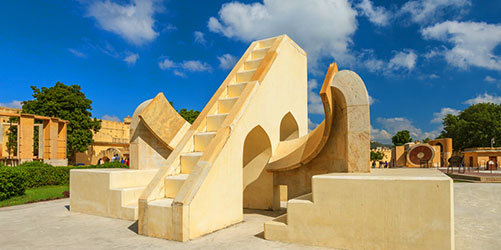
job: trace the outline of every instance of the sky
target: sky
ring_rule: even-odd
[[[2,1],[0,11],[0,106],[20,107],[22,101],[33,99],[30,86],[51,87],[58,81],[68,85],[77,84],[92,102],[92,115],[100,119],[121,120],[132,113],[139,104],[162,91],[175,108],[202,110],[206,104],[252,41],[284,34],[288,35],[308,53],[308,97],[309,125],[312,129],[323,120],[323,108],[318,94],[329,63],[336,62],[340,70],[349,69],[360,75],[366,85],[370,97],[371,135],[373,140],[388,143],[397,131],[408,129],[415,140],[439,136],[442,127],[442,118],[447,114],[456,114],[471,105],[482,102],[501,103],[501,1],[445,0],[413,0],[409,1],[333,0],[193,1],[129,0],[33,1]]]

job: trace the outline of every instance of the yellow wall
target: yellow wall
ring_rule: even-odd
[[[478,166],[483,167],[485,167],[490,157],[496,157],[497,162],[497,166],[499,167],[501,163],[501,147],[496,147],[492,148],[486,147],[484,148],[468,148],[463,151],[464,156],[464,160],[465,166],[478,167]],[[470,157],[472,157],[473,163],[472,161],[473,164],[470,163]]]
[[[115,153],[118,153],[120,157],[127,158],[129,157],[130,117],[126,117],[123,122],[103,120],[102,119],[101,128],[93,137],[94,143],[90,146],[88,150],[82,153],[76,153],[76,163],[82,163],[86,165],[90,165],[97,164],[99,158],[103,158],[105,156],[111,159]]]

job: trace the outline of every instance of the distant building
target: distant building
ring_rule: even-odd
[[[493,162],[492,167],[497,168],[501,159],[501,147],[479,147],[475,148],[467,148],[462,151],[464,155],[464,165],[472,167],[488,167],[488,162],[491,161]]]
[[[97,164],[100,158],[104,162],[108,161],[116,154],[122,158],[129,158],[129,141],[130,135],[129,128],[130,130],[131,117],[127,116],[122,122],[105,120],[102,119],[101,128],[93,137],[94,143],[90,145],[88,150],[82,153],[76,153],[76,164],[92,165]]]
[[[450,138],[431,140],[427,143],[413,142],[400,146],[393,146],[391,150],[391,163],[392,167],[446,167],[449,159],[452,155],[452,139]]]
[[[9,165],[16,165],[24,162],[36,160],[45,162],[57,166],[67,166],[68,162],[66,154],[67,150],[67,127],[68,121],[53,117],[42,116],[30,114],[22,114],[20,109],[16,109],[0,107],[0,159],[2,163]],[[17,128],[17,132],[15,136],[17,143],[16,147],[9,150],[7,146],[9,141],[8,134],[10,128]],[[9,118],[16,118],[16,122],[11,122]]]
[[[383,154],[383,159],[380,161],[385,162],[386,162],[390,163],[391,159],[391,154],[392,150],[390,148],[384,147],[376,147],[378,148],[371,149],[371,151],[378,152],[384,153]],[[377,167],[380,165],[376,164]]]

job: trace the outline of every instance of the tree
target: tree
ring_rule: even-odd
[[[32,114],[44,116],[55,117],[69,121],[67,129],[67,154],[73,160],[76,152],[85,152],[93,142],[93,133],[98,132],[101,126],[101,121],[95,118],[91,119],[92,101],[86,98],[85,94],[81,91],[81,87],[77,85],[72,85],[68,86],[63,83],[57,82],[54,86],[49,88],[43,87],[40,89],[31,85],[34,100],[31,100],[23,102],[22,112]]]
[[[180,109],[178,112],[183,118],[191,124],[194,122],[200,113],[200,111],[194,110]]]
[[[392,137],[392,143],[396,146],[400,146],[406,144],[404,143],[412,142],[413,140],[410,136],[410,134],[408,130],[404,130],[397,132],[396,135]]]
[[[188,110],[184,108],[177,111],[185,120],[191,124],[194,122],[199,115],[200,113],[200,111],[194,110]],[[174,109],[175,109],[172,101],[169,101],[169,102]]]
[[[455,151],[459,151],[465,148],[474,147],[490,147],[492,137],[497,142],[501,142],[501,105],[492,103],[479,103],[469,107],[457,115],[448,114],[443,121],[444,130],[441,133],[440,138],[453,138],[453,147]]]
[[[427,137],[427,139],[426,137],[423,141],[423,143],[428,143],[431,139]]]
[[[382,152],[378,151],[371,151],[370,154],[370,159],[372,162],[376,162],[380,161],[384,158],[384,154]]]

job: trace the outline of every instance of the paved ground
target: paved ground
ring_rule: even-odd
[[[264,240],[262,237],[263,223],[278,214],[270,212],[256,213],[249,210],[244,216],[244,222],[216,232],[198,239],[184,243],[169,241],[137,235],[135,231],[136,225],[129,221],[120,220],[69,212],[67,208],[68,199],[4,208],[0,208],[0,249],[147,249],[295,249],[321,249],[316,248]],[[501,249],[501,184],[455,183],[455,213],[456,249],[460,250],[467,249]]]

